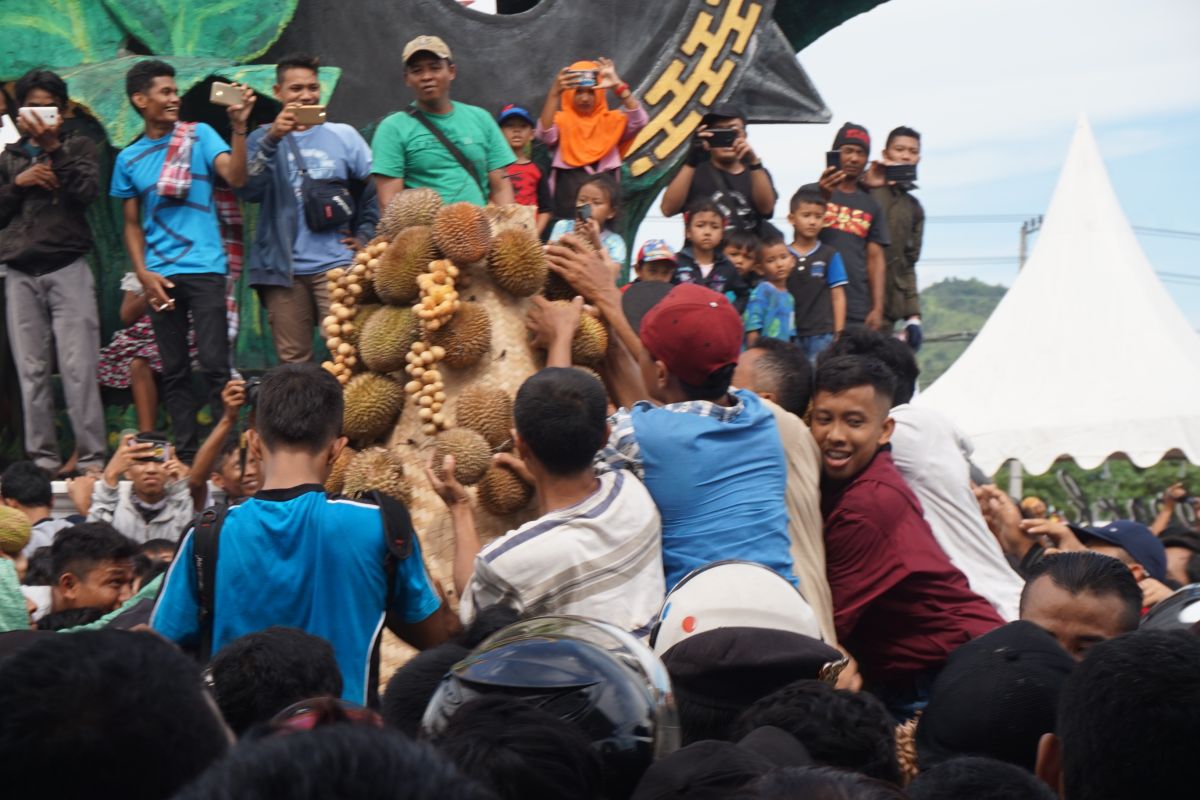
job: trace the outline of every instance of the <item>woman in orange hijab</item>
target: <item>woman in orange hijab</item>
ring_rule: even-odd
[[[554,200],[552,209],[556,219],[572,219],[578,187],[591,176],[598,173],[610,173],[618,179],[623,156],[636,135],[648,123],[648,116],[626,83],[619,77],[611,59],[600,58],[595,61],[579,61],[560,71],[552,84],[536,127],[535,135],[553,154],[550,182]],[[606,93],[611,88],[621,102],[620,110],[608,109]]]

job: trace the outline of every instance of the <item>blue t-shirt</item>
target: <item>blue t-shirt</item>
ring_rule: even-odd
[[[172,134],[156,139],[142,137],[127,147],[118,155],[113,172],[110,195],[121,198],[139,198],[145,244],[146,269],[167,276],[183,274],[226,273],[227,263],[213,197],[214,163],[217,156],[230,151],[229,145],[208,125],[199,122],[196,126],[191,158],[192,181],[188,196],[181,200],[158,196],[156,188]]]
[[[326,123],[304,131],[289,134],[300,150],[311,180],[369,180],[371,172],[371,152],[365,141],[351,125],[338,123]],[[297,230],[293,252],[293,275],[302,275],[320,273],[351,262],[354,254],[341,240],[345,236],[337,229],[315,232],[310,229],[305,220],[301,189],[302,181],[292,149],[285,141],[278,146],[286,155],[288,166],[288,177],[295,193],[297,212]]]
[[[668,591],[691,571],[714,561],[737,558],[763,564],[796,584],[791,555],[786,502],[787,475],[786,458],[773,414],[752,392],[737,389],[733,393],[741,402],[740,410],[698,402],[684,405],[691,411],[667,409],[640,403],[629,411],[644,470],[644,482],[662,516],[663,567]]]
[[[342,674],[344,699],[363,704],[366,699],[371,649],[383,623],[387,580],[384,564],[387,551],[379,507],[349,500],[327,498],[320,485],[265,491],[229,510],[221,531],[216,569],[213,653],[240,636],[272,626],[295,627],[330,641]],[[151,627],[171,641],[188,645],[198,638],[198,599],[193,562],[193,535],[189,530],[168,573],[151,619]],[[437,610],[442,603],[429,578],[415,537],[411,555],[397,565],[395,595],[388,604],[407,624],[422,621]]]
[[[626,245],[622,237],[614,232],[605,229],[601,231],[600,239],[608,254],[616,264],[624,266],[628,257]],[[552,227],[549,240],[554,241],[560,238],[565,234],[574,231],[574,219],[559,219]]]
[[[794,300],[790,292],[781,290],[764,280],[757,285],[751,293],[744,315],[744,328],[746,332],[757,331],[761,336],[790,341],[795,337],[795,325]]]

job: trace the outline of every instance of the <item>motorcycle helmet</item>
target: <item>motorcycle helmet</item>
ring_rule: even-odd
[[[1140,630],[1192,630],[1200,621],[1200,583],[1194,583],[1182,587],[1171,595],[1154,606],[1142,619],[1139,626]]]

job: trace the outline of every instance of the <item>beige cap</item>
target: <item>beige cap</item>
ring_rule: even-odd
[[[403,50],[402,60],[406,63],[416,53],[425,51],[430,52],[439,58],[452,60],[452,55],[450,49],[440,37],[427,35],[422,35],[413,39],[406,44]]]

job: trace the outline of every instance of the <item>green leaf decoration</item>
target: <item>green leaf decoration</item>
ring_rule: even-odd
[[[238,62],[248,61],[264,53],[279,36],[295,14],[297,0],[258,0],[252,3],[245,0],[102,0],[104,4],[126,30],[144,44],[151,52],[172,54],[176,56],[215,57]]]
[[[125,34],[103,4],[97,0],[5,0],[0,6],[0,80],[11,80],[36,67],[67,67],[108,59],[117,55]]]
[[[65,70],[62,75],[69,83],[71,99],[80,104],[102,124],[113,146],[120,148],[130,143],[143,129],[142,119],[124,94],[124,77],[129,68],[146,56],[129,56]],[[275,76],[275,65],[238,65],[223,59],[164,56],[159,58],[176,68],[176,81],[181,95],[210,76],[217,75],[224,79],[247,84],[261,95],[271,97]],[[326,102],[334,90],[340,76],[340,68],[321,66],[321,77],[323,95],[322,102]]]

